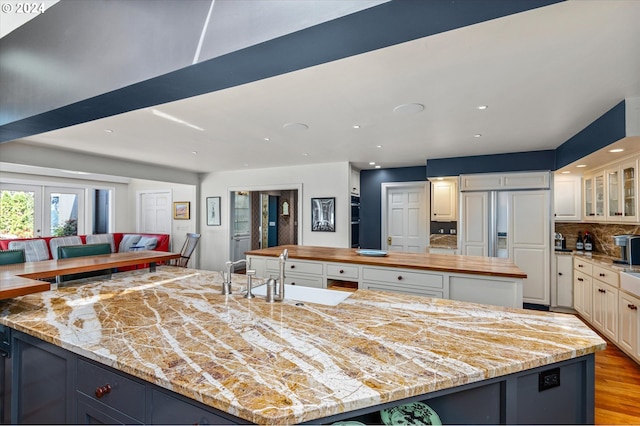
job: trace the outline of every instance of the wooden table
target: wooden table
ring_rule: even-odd
[[[0,266],[0,300],[38,292],[51,290],[51,283],[38,280],[52,278],[62,275],[71,274],[144,264],[149,264],[150,270],[153,272],[157,263],[172,260],[180,257],[179,253],[162,252],[148,250],[81,257],[75,258],[30,262]]]

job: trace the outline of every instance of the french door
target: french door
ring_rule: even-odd
[[[0,187],[0,238],[30,238],[44,236],[80,235],[85,233],[85,190],[81,188],[74,188],[2,183]]]

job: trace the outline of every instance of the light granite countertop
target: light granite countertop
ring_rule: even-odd
[[[216,272],[162,266],[154,273],[142,270],[113,275],[111,280],[89,282],[0,302],[0,323],[249,421],[264,424],[288,424],[307,421],[529,369],[593,353],[605,348],[605,342],[573,315],[504,308],[439,299],[364,290],[357,290],[336,307],[309,303],[299,306],[293,301],[269,304],[262,298],[246,299],[239,293],[247,277],[234,274],[234,295],[221,295],[221,276]]]

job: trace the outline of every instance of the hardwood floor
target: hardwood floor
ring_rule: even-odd
[[[595,354],[595,424],[601,425],[608,424],[640,424],[640,365],[636,363],[613,344],[607,341],[607,350]]]

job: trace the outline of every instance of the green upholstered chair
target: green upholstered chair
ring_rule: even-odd
[[[95,244],[74,245],[64,246],[58,246],[58,259],[64,259],[98,255],[111,254],[111,245],[108,243],[99,243]],[[58,282],[68,281],[92,277],[96,276],[109,275],[113,272],[110,268],[105,270],[96,271],[60,276]]]
[[[25,263],[26,258],[24,250],[5,250],[0,252],[0,265],[16,264],[21,263]]]

